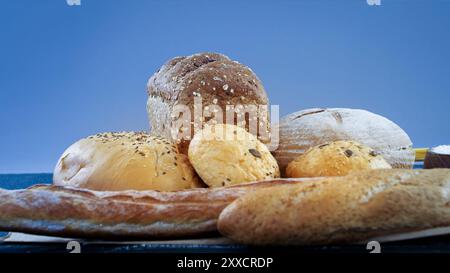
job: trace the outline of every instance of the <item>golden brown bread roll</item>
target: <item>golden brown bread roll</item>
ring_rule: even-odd
[[[171,125],[188,118],[173,111],[178,106],[187,106],[190,110],[192,115],[188,120],[194,122],[194,98],[201,99],[203,111],[212,106],[219,107],[224,114],[228,105],[263,105],[268,106],[269,102],[266,92],[261,82],[251,69],[221,54],[204,52],[192,55],[173,58],[166,63],[149,79],[147,86],[148,97],[147,108],[151,129],[151,134],[163,136],[174,141],[179,141],[180,152],[187,154],[189,143],[194,134],[194,124],[190,125],[190,133],[187,138],[182,138],[188,127],[175,128],[178,133],[174,137],[171,133]],[[268,115],[261,114],[261,118],[257,122],[265,122],[264,126],[269,130]],[[204,124],[209,121],[210,117],[206,117],[203,121],[199,115],[195,121],[199,123],[199,130]],[[234,124],[238,123],[237,116],[234,120]],[[245,119],[249,125],[249,120]]]
[[[119,191],[124,190],[149,190],[172,191],[200,187],[198,179],[186,156],[179,153],[177,147],[164,138],[154,137],[144,133],[125,132],[123,133],[107,133],[99,134],[82,139],[73,144],[63,153],[54,170],[53,181],[55,185],[76,187],[97,190]]]
[[[370,238],[440,227],[450,227],[450,169],[422,170],[393,170],[374,170],[358,172],[342,177],[332,177],[317,181],[281,186],[267,190],[263,189],[246,195],[235,201],[223,210],[219,218],[218,229],[224,235],[240,243],[256,245],[299,245],[345,243],[362,241]]]
[[[286,170],[286,176],[291,178],[308,177],[335,176],[341,176],[346,175],[354,171],[368,170],[373,169],[391,169],[392,167],[385,160],[372,149],[359,143],[351,141],[336,141],[312,147],[289,164]]]
[[[211,187],[219,187],[279,177],[279,169],[276,161],[271,154],[266,146],[262,143],[253,135],[241,128],[233,125],[223,124],[219,124],[206,127],[195,135],[189,146],[189,159],[195,169],[204,182]]]

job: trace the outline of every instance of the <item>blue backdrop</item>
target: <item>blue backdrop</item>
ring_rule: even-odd
[[[254,1],[112,0],[81,0],[81,6],[68,6],[65,0],[0,0],[0,173],[51,171],[59,156],[68,145],[80,138],[97,132],[124,130],[147,130],[145,85],[149,76],[171,57],[203,51],[217,51],[250,66],[262,80],[273,104],[279,104],[282,115],[301,109],[313,107],[346,107],[367,109],[392,119],[408,132],[416,146],[432,146],[450,142],[450,0],[381,0],[381,6],[369,6],[365,0]]]

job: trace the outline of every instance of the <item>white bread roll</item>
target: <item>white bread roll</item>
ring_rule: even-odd
[[[226,186],[261,180],[271,179],[279,177],[279,168],[275,159],[265,145],[257,139],[257,137],[249,133],[242,128],[234,125],[226,124],[216,124],[218,125],[208,126],[196,134],[190,143],[188,154],[191,163],[199,175],[206,184],[211,187],[217,187]]]
[[[364,110],[340,108],[331,108],[327,109],[310,109],[297,112],[287,115],[280,120],[279,124],[275,126],[274,130],[279,130],[279,144],[278,149],[273,153],[283,173],[286,167],[289,163],[312,147],[326,143],[341,140],[346,140],[355,141],[374,149],[376,153],[380,155],[394,168],[412,168],[415,160],[415,153],[412,147],[412,143],[409,137],[398,125],[384,117]]]
[[[164,138],[154,137],[144,133],[125,132],[123,133],[105,133],[87,137],[76,142],[65,151],[59,160],[54,170],[53,181],[54,185],[67,186],[96,190],[107,191],[136,190],[148,190],[173,191],[199,187],[198,179],[186,156],[179,153],[177,147]]]

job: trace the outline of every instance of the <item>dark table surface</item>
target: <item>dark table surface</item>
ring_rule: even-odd
[[[100,252],[105,253],[253,253],[258,252],[262,253],[267,252],[324,253],[370,253],[366,245],[345,245],[306,247],[284,248],[254,248],[246,246],[234,244],[181,244],[139,243],[122,244],[118,243],[97,243],[93,244],[85,241],[80,243],[82,251],[86,253],[96,253]],[[450,253],[450,235],[440,236],[396,242],[384,243],[381,244],[381,252],[386,253]],[[70,252],[67,249],[67,242],[33,243],[1,242],[1,237],[8,235],[7,230],[0,233],[0,253],[33,253]],[[0,175],[0,188],[13,189],[25,188],[34,184],[51,183],[52,178],[52,174],[15,174],[13,175]],[[423,166],[419,162],[415,167],[420,168]]]

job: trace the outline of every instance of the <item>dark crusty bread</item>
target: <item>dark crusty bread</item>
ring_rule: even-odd
[[[217,219],[222,209],[237,198],[258,188],[271,187],[288,183],[300,183],[301,180],[292,181],[288,180],[276,180],[214,189],[194,189],[175,192],[141,191],[129,191],[115,192],[84,190],[66,187],[41,185],[29,189],[8,191],[0,189],[0,230],[65,237],[82,237],[100,239],[136,239],[195,236],[216,232]]]
[[[203,108],[214,104],[220,106],[224,114],[226,105],[269,105],[266,92],[261,82],[251,69],[221,54],[213,53],[201,53],[193,55],[173,58],[161,67],[149,80],[147,85],[148,97],[147,108],[152,134],[170,138],[171,116],[174,105],[187,105],[193,114],[194,97],[202,97]],[[180,144],[181,152],[186,154],[190,140],[185,138]],[[194,133],[192,125],[191,138]],[[190,121],[194,121],[193,115]],[[174,117],[175,120],[182,117]]]
[[[344,177],[335,177],[313,182],[281,186],[267,190],[263,189],[250,193],[235,201],[223,210],[219,218],[218,229],[224,235],[240,243],[259,245],[302,245],[358,242],[374,237],[389,235],[440,227],[450,226],[450,170],[446,169],[430,170],[374,170],[354,173]]]

